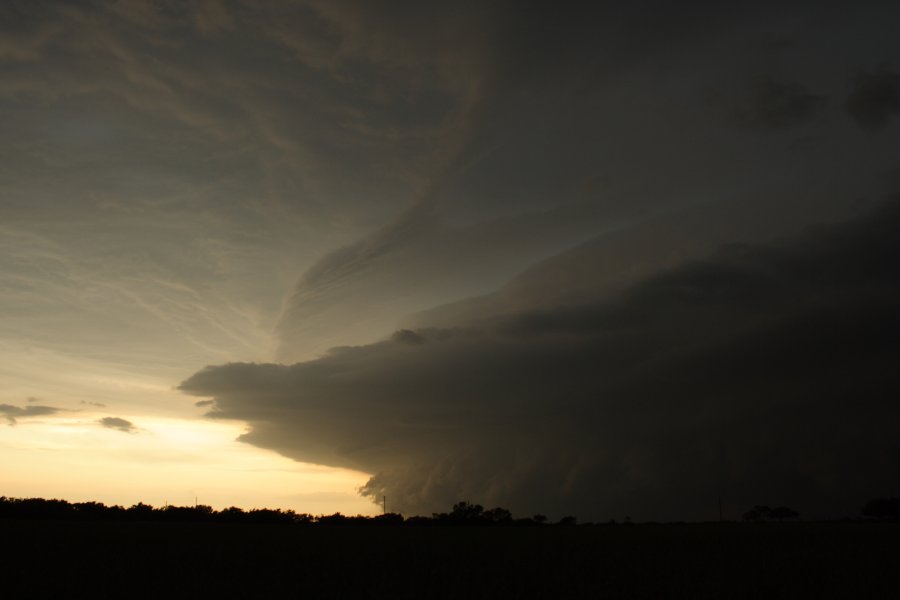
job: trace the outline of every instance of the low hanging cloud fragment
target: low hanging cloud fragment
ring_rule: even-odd
[[[97,421],[102,427],[128,433],[134,433],[137,431],[137,427],[130,421],[117,417],[103,417]]]
[[[212,417],[247,421],[251,430],[240,439],[299,460],[359,469],[375,474],[361,492],[376,499],[386,494],[399,511],[424,514],[462,499],[506,506],[517,512],[577,513],[584,518],[690,519],[714,517],[715,498],[722,497],[727,505],[744,506],[763,500],[796,506],[807,514],[855,514],[861,501],[894,484],[894,466],[900,457],[900,377],[896,368],[900,352],[900,238],[900,203],[893,203],[871,217],[773,246],[736,246],[645,278],[614,297],[574,306],[545,305],[484,320],[477,326],[400,331],[391,339],[365,346],[336,348],[322,359],[290,365],[236,363],[203,369],[179,386],[187,393],[216,399]]]
[[[60,412],[61,409],[49,406],[30,404],[28,406],[22,407],[6,404],[0,404],[0,414],[7,419],[9,425],[16,425],[18,419],[31,417],[51,415]],[[31,397],[28,402],[32,402]]]

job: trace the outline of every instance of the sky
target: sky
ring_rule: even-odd
[[[288,508],[308,513],[376,514],[382,498],[403,514],[430,514],[463,500],[556,518],[662,520],[717,518],[719,498],[729,518],[756,504],[789,505],[808,517],[855,515],[868,498],[900,495],[895,466],[900,456],[900,238],[900,8],[890,2],[722,2],[604,1],[560,6],[534,2],[366,2],[349,0],[9,1],[0,4],[0,482],[0,495],[136,503]]]

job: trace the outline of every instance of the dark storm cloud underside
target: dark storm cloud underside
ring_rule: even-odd
[[[883,68],[873,73],[864,72],[857,75],[852,91],[846,101],[844,106],[846,110],[856,121],[863,128],[874,131],[884,129],[892,117],[900,114],[900,75]]]
[[[838,190],[842,181],[831,187],[839,201],[811,191],[839,172],[885,172],[872,146],[848,153],[860,143],[843,106],[854,71],[887,61],[896,50],[878,26],[866,47],[845,35],[864,13],[872,23],[889,22],[895,11],[882,5],[848,11],[837,3],[716,2],[672,3],[653,1],[636,3],[583,3],[560,11],[532,2],[497,5],[509,10],[486,11],[475,18],[490,34],[482,50],[477,98],[467,113],[465,132],[441,170],[436,170],[413,208],[366,237],[328,253],[306,272],[286,303],[277,328],[280,361],[306,360],[329,347],[387,336],[404,315],[482,293],[535,262],[600,233],[666,214],[693,209],[696,204],[734,205],[709,220],[685,246],[710,248],[720,241],[717,230],[735,230],[734,240],[762,240],[812,223],[846,216],[851,196],[866,197],[869,190]],[[850,114],[884,111],[883,91],[847,104]],[[811,9],[819,16],[814,27],[807,20]],[[879,178],[873,175],[864,185],[876,187]],[[846,50],[835,63],[833,48]]]
[[[689,518],[714,516],[707,509],[718,495],[735,504],[765,501],[792,503],[814,513],[854,512],[860,499],[892,488],[893,466],[900,457],[900,407],[897,402],[900,325],[900,238],[900,205],[893,203],[871,218],[769,247],[730,246],[712,257],[652,276],[612,299],[563,308],[547,306],[485,320],[479,328],[406,331],[378,345],[337,349],[321,360],[291,366],[238,364],[207,368],[181,384],[185,392],[215,398],[215,417],[247,420],[253,429],[242,439],[298,459],[359,468],[376,474],[363,491],[373,497],[388,494],[402,511],[428,511],[460,498],[498,503],[522,510],[575,511],[589,517]]]
[[[749,106],[735,115],[737,123],[742,126],[777,129],[785,128],[802,123],[810,118],[827,104],[827,99],[812,93],[801,84],[780,82],[768,79],[756,84],[750,96]]]
[[[164,355],[179,369],[198,356],[259,356],[266,342],[221,343],[243,319],[271,325],[284,281],[309,264],[276,329],[284,360],[304,358],[332,345],[366,342],[296,365],[230,364],[200,372],[182,384],[216,418],[244,419],[251,429],[242,439],[298,459],[358,468],[374,474],[364,493],[389,495],[399,509],[428,512],[463,498],[526,510],[577,512],[582,516],[691,517],[718,495],[735,502],[782,502],[834,511],[890,487],[888,461],[895,460],[897,210],[781,246],[731,246],[708,258],[722,242],[765,240],[813,223],[837,221],[881,194],[896,176],[898,92],[896,7],[883,2],[665,1],[572,3],[563,9],[531,0],[439,3],[346,0],[46,1],[11,0],[0,4],[1,188],[0,223],[10,224],[1,261],[3,327],[22,328],[25,349],[79,340],[59,355],[104,354],[109,361],[143,365]],[[7,420],[58,409],[0,405]],[[97,425],[136,432],[129,420],[106,416]],[[380,343],[406,314],[433,309]],[[530,265],[535,267],[497,294],[482,295]],[[230,309],[209,314],[209,327],[189,325],[224,300]],[[204,354],[171,350],[196,339]],[[160,321],[116,308],[147,307]],[[242,296],[267,280],[274,292]]]

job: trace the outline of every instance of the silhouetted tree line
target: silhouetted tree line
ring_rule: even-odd
[[[792,509],[785,506],[781,506],[773,508],[763,505],[758,505],[743,514],[742,520],[752,522],[769,521],[773,520],[777,521],[794,520],[799,518],[799,513]]]
[[[117,505],[108,506],[98,502],[71,503],[64,500],[35,498],[16,498],[0,497],[0,518],[30,518],[76,520],[167,521],[204,521],[266,523],[279,523],[312,522],[314,518],[309,515],[298,514],[291,510],[256,509],[245,511],[239,508],[232,507],[217,511],[208,505],[186,506],[168,506],[157,508],[147,504],[139,503],[127,508]]]
[[[485,509],[480,505],[461,502],[455,505],[449,513],[434,513],[432,517],[417,516],[406,518],[396,512],[374,516],[348,516],[340,513],[316,516],[291,510],[271,509],[260,509],[244,510],[235,506],[216,511],[209,505],[155,507],[140,502],[128,508],[117,505],[108,506],[98,502],[72,503],[57,499],[0,497],[0,518],[81,520],[85,521],[104,520],[166,522],[185,522],[260,523],[338,526],[364,525],[368,526],[389,525],[455,525],[476,526],[545,525],[548,519],[541,514],[530,518],[514,518],[508,510],[501,508]],[[571,525],[575,523],[574,517],[565,517],[558,524]]]
[[[900,498],[880,498],[868,501],[863,508],[863,514],[867,517],[885,520],[900,520]]]
[[[318,516],[287,510],[265,508],[246,510],[234,506],[217,511],[208,505],[155,507],[141,502],[127,508],[117,505],[108,506],[99,502],[70,503],[66,500],[34,498],[12,498],[1,496],[0,501],[0,518],[33,519],[146,521],[153,522],[202,522],[344,526],[364,525],[369,526],[397,525],[420,526],[537,526],[549,524],[547,517],[539,514],[525,518],[514,518],[510,511],[499,507],[487,509],[478,504],[459,502],[447,513],[433,513],[431,517],[423,516],[404,517],[396,512],[373,516],[349,516],[339,513]],[[868,501],[861,510],[864,517],[880,520],[900,520],[900,498],[881,498]],[[799,519],[799,513],[785,506],[773,508],[759,504],[743,514],[743,520],[749,522],[779,521]],[[564,516],[554,526],[574,526],[578,522],[574,516]],[[631,521],[627,517],[623,524],[630,525]]]

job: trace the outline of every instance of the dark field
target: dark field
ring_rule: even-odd
[[[385,527],[293,526],[208,523],[73,522],[38,520],[0,520],[4,553],[2,590],[5,598],[135,597],[154,598],[500,598],[900,598],[900,524],[859,522],[544,527]]]

